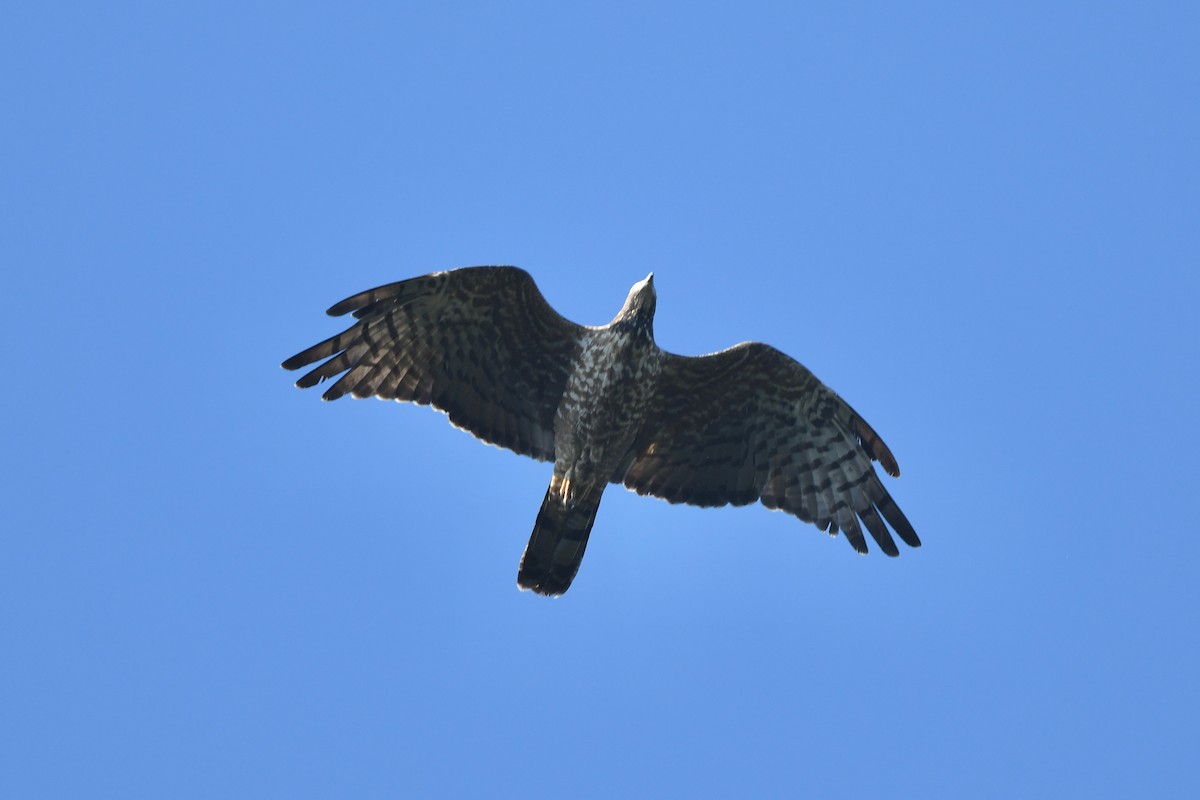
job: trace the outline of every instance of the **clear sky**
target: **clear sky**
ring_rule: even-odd
[[[1194,3],[614,3],[34,4],[7,8],[0,36],[5,371],[0,576],[0,795],[7,797],[1111,797],[1200,795],[1194,764],[1198,703],[1197,364],[1200,16]],[[439,269],[488,262],[524,266],[563,315],[585,324],[607,323],[635,281],[656,272],[659,344],[684,355],[762,339],[798,358],[858,409],[896,453],[903,477],[884,481],[926,543],[895,558],[856,556],[846,543],[761,506],[701,511],[609,490],[575,586],[555,602],[516,590],[516,569],[551,468],[478,443],[426,408],[347,399],[326,405],[277,364],[341,327],[322,310],[357,290]]]

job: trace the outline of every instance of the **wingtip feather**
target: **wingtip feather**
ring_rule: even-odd
[[[324,378],[315,370],[304,375],[295,382],[295,388],[304,389],[310,388],[320,383]]]
[[[307,362],[302,359],[302,354],[297,354],[287,359],[280,364],[281,368],[285,370],[292,371],[306,365]]]
[[[899,477],[900,471],[896,460],[890,450],[873,428],[855,413],[854,420],[854,431],[873,460],[878,461],[886,473],[893,477]]]

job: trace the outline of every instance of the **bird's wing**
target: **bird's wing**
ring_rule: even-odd
[[[553,310],[526,271],[513,267],[471,267],[436,273],[375,288],[337,303],[326,312],[335,317],[351,311],[358,322],[347,330],[288,359],[281,365],[289,371],[328,359],[298,380],[296,386],[307,388],[345,372],[322,396],[327,401],[349,394],[357,398],[369,396],[428,404],[447,413],[453,423],[486,441],[544,461],[554,459],[554,419],[584,327],[568,321]]]
[[[744,505],[759,500],[768,508],[784,510],[833,534],[840,529],[857,552],[867,552],[863,526],[889,556],[899,553],[884,521],[911,547],[921,545],[916,533],[883,486],[870,462],[877,461],[893,476],[900,474],[894,457],[873,429],[846,403],[795,360],[763,343],[746,343],[697,359],[666,354],[655,395],[631,459],[612,479],[639,493],[701,506]]]

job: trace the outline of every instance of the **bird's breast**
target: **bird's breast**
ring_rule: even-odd
[[[632,443],[644,417],[661,363],[661,354],[651,342],[647,344],[634,337],[599,331],[585,342],[575,368],[569,378],[555,421],[556,473],[581,482],[606,482]]]

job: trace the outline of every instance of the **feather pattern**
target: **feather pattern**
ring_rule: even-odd
[[[305,350],[282,363],[285,369],[297,369],[327,359],[295,382],[304,389],[345,373],[324,392],[323,399],[376,397],[427,404],[447,413],[453,423],[486,441],[544,461],[554,460],[554,418],[585,328],[561,317],[549,306],[527,272],[512,267],[480,267],[447,271],[382,286],[345,299],[327,310],[332,317],[352,313],[358,324]]]
[[[916,532],[884,487],[871,463],[878,462],[889,475],[899,476],[897,461],[877,433],[844,401],[796,361],[764,343],[744,343],[708,356],[684,357],[661,351],[652,338],[656,298],[652,275],[634,285],[618,315],[605,327],[587,327],[568,321],[551,308],[527,273],[514,267],[473,267],[441,272],[381,286],[349,297],[328,309],[330,316],[353,315],[354,325],[284,361],[287,370],[311,367],[295,384],[305,389],[331,380],[323,399],[375,397],[430,405],[446,413],[452,423],[483,440],[555,465],[552,477],[518,572],[518,585],[544,595],[562,595],[576,577],[605,487],[612,481],[644,495],[701,506],[761,504],[791,514],[835,536],[840,531],[857,552],[868,552],[867,535],[889,556],[899,554],[892,533],[913,548],[921,545]]]
[[[743,343],[709,356],[687,357],[666,354],[643,426],[634,446],[636,454],[629,466],[612,479],[641,494],[698,506],[743,505],[759,500],[768,508],[786,511],[835,535],[840,529],[857,552],[867,553],[863,526],[886,555],[899,555],[884,518],[907,545],[920,546],[918,536],[884,488],[870,462],[878,461],[890,475],[899,475],[897,461],[877,433],[849,405],[797,361],[763,343]]]

